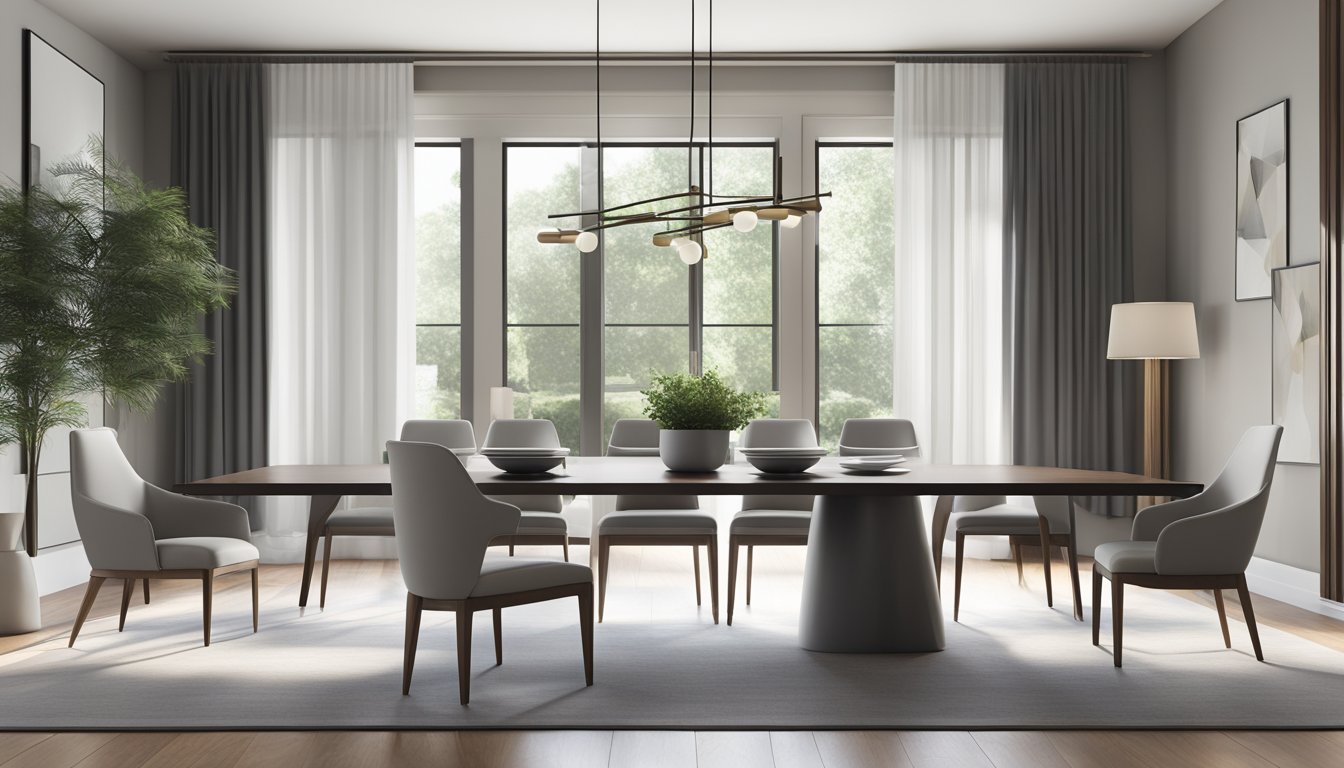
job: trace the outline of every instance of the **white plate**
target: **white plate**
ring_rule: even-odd
[[[840,445],[840,454],[849,457],[868,456],[913,455],[919,452],[919,446],[900,447],[896,446],[880,447],[861,447]]]
[[[802,448],[738,448],[743,455],[752,455],[752,454],[764,456],[770,455],[775,456],[823,456],[829,453],[827,449],[818,447]]]
[[[904,474],[913,471],[909,468],[892,465],[883,465],[841,464],[841,467],[847,472],[853,474]]]
[[[887,455],[885,456],[847,456],[839,458],[841,465],[845,466],[853,464],[860,465],[890,465],[905,462],[907,457],[899,455]]]
[[[570,454],[570,449],[566,448],[511,447],[485,447],[480,450],[481,455],[518,456],[564,456]]]

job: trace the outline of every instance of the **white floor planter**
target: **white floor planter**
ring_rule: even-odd
[[[31,558],[22,548],[20,538],[24,515],[18,512],[0,514],[0,635],[14,635],[37,631],[41,628],[40,604],[37,583]]]

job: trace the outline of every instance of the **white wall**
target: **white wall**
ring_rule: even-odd
[[[142,132],[144,106],[142,73],[139,69],[34,0],[0,0],[0,183],[17,184],[22,172],[22,38],[24,29],[32,29],[53,46],[101,79],[105,87],[105,141],[108,152],[138,172],[142,167],[144,156]],[[82,582],[88,574],[81,547],[77,544],[44,551],[37,559],[39,586],[44,594]],[[0,504],[16,509],[22,509],[23,478],[16,474],[19,468],[16,452],[11,449],[0,454]],[[140,454],[130,451],[132,463],[140,463]]]
[[[1246,427],[1271,421],[1270,338],[1270,300],[1235,303],[1233,273],[1235,170],[1234,161],[1235,121],[1285,97],[1289,98],[1290,260],[1294,265],[1318,260],[1318,3],[1314,0],[1225,0],[1166,49],[1168,132],[1168,298],[1196,302],[1203,358],[1173,363],[1174,471],[1177,477],[1211,480]],[[1313,466],[1279,465],[1257,552],[1258,557],[1313,571],[1319,569],[1319,469]]]

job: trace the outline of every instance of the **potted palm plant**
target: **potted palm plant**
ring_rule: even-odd
[[[697,376],[683,373],[654,375],[648,388],[641,391],[647,402],[644,413],[660,426],[659,454],[665,465],[672,471],[693,472],[712,472],[723,464],[727,455],[730,431],[744,428],[748,422],[765,414],[767,409],[767,394],[758,392],[739,391],[724,382],[715,370]]]
[[[50,188],[0,186],[0,444],[15,443],[20,447],[23,473],[27,476],[24,518],[25,545],[30,555],[36,552],[37,473],[44,439],[53,428],[82,426],[87,416],[78,396],[95,392],[139,410],[150,410],[163,384],[185,378],[189,361],[199,360],[211,347],[198,327],[203,314],[226,307],[234,288],[233,274],[216,260],[213,233],[189,222],[182,189],[152,189],[121,164],[104,158],[101,141],[93,139],[85,156],[53,166]]]

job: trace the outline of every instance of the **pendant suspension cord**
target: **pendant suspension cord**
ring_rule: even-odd
[[[714,190],[713,183],[713,154],[714,150],[713,119],[713,100],[714,96],[713,85],[714,62],[713,55],[713,33],[714,25],[713,0],[708,0],[709,26],[708,35],[708,154],[709,152],[705,181],[703,188],[706,193],[712,194]]]
[[[694,127],[695,111],[695,39],[696,35],[695,18],[695,0],[691,0],[690,4],[691,38],[689,57],[690,81],[690,98],[688,142],[687,154],[688,192],[694,185],[693,160]]]
[[[597,168],[598,208],[601,209],[603,204],[601,192],[604,184],[602,136],[601,129],[601,79],[600,70],[601,66],[600,39],[600,0],[595,0],[595,54],[594,58],[595,76],[595,108]],[[599,225],[601,222],[601,216],[599,216]]]

